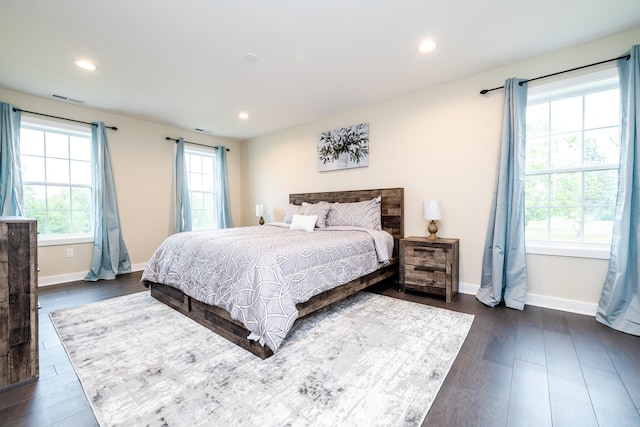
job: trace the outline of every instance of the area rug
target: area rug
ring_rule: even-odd
[[[473,316],[365,292],[360,293],[297,322],[278,352],[269,359],[262,360],[152,298],[147,291],[52,313],[51,317],[74,366],[100,425],[109,426],[418,426],[422,423],[465,339],[473,321]]]

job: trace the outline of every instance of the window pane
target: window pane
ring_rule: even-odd
[[[23,189],[24,207],[26,211],[42,210],[46,210],[46,187],[42,185],[24,185]]]
[[[549,175],[537,175],[535,176],[530,176],[525,179],[525,205],[528,207],[539,207],[548,206],[549,200]]]
[[[22,155],[29,155],[44,156],[44,132],[36,130],[22,128],[20,134],[20,151]]]
[[[85,137],[70,136],[70,159],[80,160],[91,161],[91,150],[90,139]]]
[[[202,171],[202,163],[201,156],[195,155],[188,155],[189,162],[188,163],[188,167],[190,172],[197,173],[201,173]]]
[[[582,175],[579,171],[572,173],[561,173],[552,175],[551,180],[551,185],[550,202],[551,206],[559,207],[574,206],[580,206],[582,203]]]
[[[202,227],[202,222],[203,214],[201,210],[193,210],[193,208],[191,213],[192,219],[192,225],[193,229]]]
[[[584,163],[586,166],[601,165],[617,165],[619,162],[619,143],[620,139],[619,132],[619,128],[615,127],[585,132],[584,151]]]
[[[214,222],[214,212],[211,210],[203,210],[202,213],[202,219],[201,219],[203,228],[204,227],[212,227],[215,225]]]
[[[202,180],[202,175],[198,173],[189,173],[189,189],[193,191],[201,191],[203,187]]]
[[[550,225],[550,239],[552,240],[572,242],[578,242],[582,241],[581,228],[581,208],[575,207],[571,208],[551,208]]]
[[[546,240],[549,238],[548,233],[548,217],[549,213],[547,208],[525,208],[525,238],[532,240]]]
[[[551,168],[572,168],[582,166],[582,155],[580,134],[570,134],[551,138]]]
[[[607,206],[613,211],[616,201],[618,182],[616,170],[604,170],[600,171],[590,171],[584,173],[584,202],[586,206]]]
[[[74,184],[86,185],[90,186],[92,182],[92,172],[91,163],[84,161],[79,161],[72,160],[70,163],[71,174],[70,178],[70,182]]]
[[[591,94],[585,95],[585,129],[591,129],[609,126],[619,126],[619,121],[620,105],[619,90],[614,90],[604,91]]]
[[[613,228],[614,206],[609,207],[595,208],[585,208],[585,221],[584,230],[585,236],[584,240],[588,242],[597,243],[610,243],[613,232]]]
[[[51,132],[46,132],[46,157],[69,158],[69,139],[68,135]]]
[[[202,171],[203,173],[213,175],[214,169],[214,161],[213,157],[208,156],[202,158],[203,163],[202,167]]]
[[[60,159],[46,158],[46,175],[47,183],[54,183],[69,184],[69,161]]]
[[[91,224],[91,215],[90,211],[77,211],[75,210],[71,212],[72,224],[71,233],[90,233],[92,229]]]
[[[45,182],[45,164],[44,157],[38,157],[23,155],[21,155],[21,160],[22,176],[23,182]]]
[[[203,174],[202,177],[202,181],[203,191],[209,192],[213,192],[214,190],[214,179],[213,175],[207,174]]]
[[[196,210],[200,210],[203,209],[203,194],[200,192],[191,192],[191,207],[192,211]]]
[[[64,211],[50,210],[48,212],[48,234],[69,234],[71,229],[71,220],[70,218],[71,214],[69,210]]]
[[[203,207],[204,209],[213,211],[214,207],[213,193],[204,193],[203,196]]]
[[[49,186],[47,189],[47,208],[50,210],[70,210],[71,206],[70,201],[70,187],[61,187]]]
[[[529,171],[540,170],[549,168],[549,141],[548,137],[527,139],[526,148],[526,170]]]
[[[91,199],[91,189],[87,188],[79,188],[75,187],[71,189],[72,198],[72,202],[71,209],[76,210],[91,211],[92,202]]]
[[[526,112],[526,131],[527,137],[535,138],[539,136],[549,135],[549,103],[544,103],[527,107]]]
[[[551,102],[551,132],[553,133],[574,132],[582,129],[582,97],[574,97]]]

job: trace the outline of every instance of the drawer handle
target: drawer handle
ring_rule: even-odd
[[[419,252],[431,252],[429,253],[435,252],[435,249],[431,248],[427,248],[418,247],[414,248],[414,251]]]
[[[434,272],[439,270],[441,270],[436,268],[424,266],[416,266],[415,265],[414,270],[421,271]]]

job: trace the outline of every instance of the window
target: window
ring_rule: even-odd
[[[39,245],[89,241],[93,240],[92,201],[92,192],[93,188],[91,148],[91,129],[77,126],[26,117],[21,119],[20,144],[24,204],[25,216],[36,219],[38,223]]]
[[[620,112],[617,68],[601,71],[529,89],[526,117],[525,216],[527,247],[535,248],[527,252],[536,252],[542,247],[555,247],[550,253],[578,256],[591,256],[571,250],[563,253],[557,251],[560,247],[577,249],[583,251],[593,249],[600,252],[594,257],[607,257],[612,235],[617,189],[620,135],[619,130]]]
[[[188,175],[191,210],[192,227],[194,230],[208,228],[218,228],[216,211],[215,182],[215,153],[207,150],[185,149],[185,162]]]

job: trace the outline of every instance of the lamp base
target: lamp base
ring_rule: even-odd
[[[434,241],[434,240],[438,240],[439,238],[436,234],[438,230],[438,226],[437,225],[436,220],[430,220],[427,230],[428,230],[430,234],[431,235],[427,236],[427,240]]]
[[[261,216],[259,220],[259,224],[262,225],[264,225],[265,222],[263,217]]]

